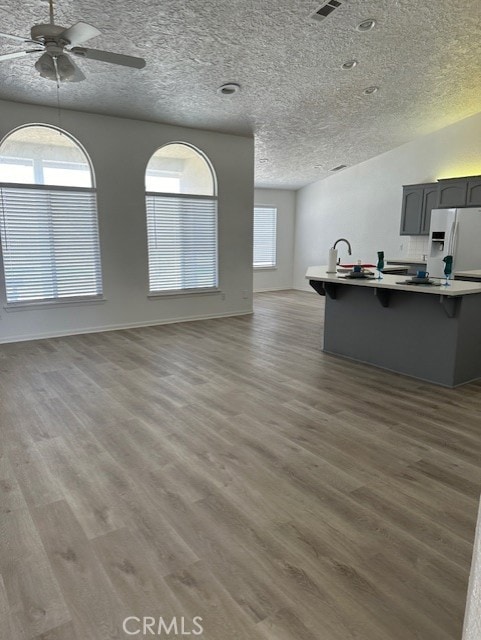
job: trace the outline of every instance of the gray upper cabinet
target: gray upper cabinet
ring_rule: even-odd
[[[403,186],[403,198],[400,235],[417,235],[420,233],[421,223],[421,216],[423,196],[423,190],[422,186],[416,185],[411,186]]]
[[[400,235],[429,235],[431,216],[432,210],[436,208],[481,207],[481,176],[470,176],[458,178],[442,179],[435,183],[430,183],[407,185],[403,187],[403,198]]]
[[[423,208],[421,224],[421,235],[428,235],[430,230],[431,214],[432,210],[438,206],[438,185],[434,183],[425,185],[423,191]]]
[[[456,207],[465,207],[467,198],[467,178],[457,178],[455,179],[444,179],[438,181],[438,206],[441,208]]]
[[[436,206],[437,200],[437,183],[426,183],[428,184],[409,185],[403,186],[403,198],[400,235],[424,235],[429,233],[431,210]]]
[[[475,176],[467,179],[467,193],[466,206],[481,206],[481,176]]]
[[[438,206],[442,208],[449,207],[460,207],[481,206],[481,176],[471,176],[452,179],[443,179],[438,182],[439,188],[439,193]]]

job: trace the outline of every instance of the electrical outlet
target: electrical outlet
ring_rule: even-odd
[[[225,301],[226,297],[225,293],[222,292],[221,295],[221,300],[224,301]]]

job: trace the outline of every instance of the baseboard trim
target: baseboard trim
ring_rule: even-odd
[[[300,291],[311,293],[317,293],[309,286],[302,286],[302,287],[293,285],[295,286],[291,287],[295,290]]]
[[[252,310],[248,311],[242,311],[222,313],[173,318],[159,321],[150,321],[109,325],[82,329],[51,332],[18,336],[14,336],[6,338],[0,338],[0,344],[7,344],[19,342],[38,340],[87,334],[138,328],[195,321],[241,316],[254,314]]]
[[[253,293],[262,293],[272,291],[281,291],[285,290],[286,291],[291,290],[294,288],[291,286],[280,286],[282,287],[277,287],[261,288],[259,289],[257,288],[253,290]]]

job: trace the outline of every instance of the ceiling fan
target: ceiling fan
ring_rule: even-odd
[[[31,29],[31,38],[25,38],[0,32],[0,37],[20,42],[31,47],[17,52],[0,56],[0,61],[9,60],[43,52],[34,65],[41,77],[58,82],[78,82],[84,80],[85,76],[72,59],[71,55],[118,65],[140,69],[146,66],[145,59],[94,49],[84,48],[79,45],[101,34],[99,30],[84,22],[79,22],[68,28],[54,24],[54,13],[53,0],[49,0],[50,23],[44,24],[36,24]]]

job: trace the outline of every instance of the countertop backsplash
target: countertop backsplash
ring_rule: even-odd
[[[403,236],[402,235],[398,254],[394,259],[404,259],[408,262],[413,261],[425,262],[424,256],[426,256],[428,251],[428,246],[429,236]]]

